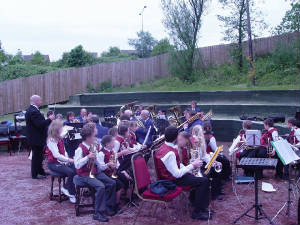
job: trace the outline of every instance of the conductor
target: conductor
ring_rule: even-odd
[[[33,95],[30,99],[30,105],[25,114],[26,124],[27,136],[28,142],[32,149],[31,173],[33,179],[42,179],[46,177],[46,174],[44,170],[42,165],[43,161],[43,149],[46,143],[46,128],[51,122],[51,121],[55,119],[54,115],[50,115],[48,119],[44,118],[39,109],[42,104],[41,97],[37,95]]]

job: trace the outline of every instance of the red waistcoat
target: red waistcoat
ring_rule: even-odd
[[[287,138],[288,142],[293,145],[297,144],[298,143],[300,142],[298,140],[295,136],[295,130],[294,129],[298,129],[300,128],[295,128],[293,129],[291,130],[288,137]]]
[[[46,147],[46,153],[48,161],[49,162],[58,162],[58,161],[53,155],[51,151],[48,147],[47,145]],[[61,155],[65,155],[64,143],[62,139],[61,138],[58,142],[57,146],[59,150],[59,152]]]
[[[206,141],[206,151],[209,155],[210,152],[212,152],[211,146],[209,145],[211,138],[215,137],[211,134],[209,134],[209,136],[207,140]]]
[[[178,150],[171,147],[165,144],[163,144],[158,150],[154,157],[154,160],[156,167],[158,179],[175,180],[176,178],[172,176],[172,175],[166,168],[164,164],[161,159],[162,158],[170,151],[175,153],[177,165],[179,169],[180,167],[180,158],[178,152]]]
[[[102,148],[101,151],[103,152],[104,156],[104,162],[106,165],[109,161],[112,154],[112,151],[109,151],[104,148]],[[109,176],[113,175],[112,174],[112,172],[109,168],[105,170],[104,173]]]
[[[130,134],[130,141],[129,145],[132,149],[133,147],[133,146],[137,144],[136,137],[135,133],[131,131]]]
[[[91,168],[88,167],[88,163],[89,165],[88,161],[86,164],[79,169],[76,169],[77,174],[80,176],[89,176]],[[89,149],[84,145],[82,143],[78,146],[82,149],[82,157],[86,157],[89,153]],[[97,175],[97,166],[95,162],[92,173],[95,175],[96,173]]]
[[[260,141],[260,145],[264,146],[268,146],[271,141],[273,141],[272,133],[275,131],[277,131],[277,129],[275,128],[271,128],[271,129],[264,133],[261,138]]]
[[[181,156],[182,160],[181,160],[183,165],[187,166],[189,163],[189,156],[188,152],[189,154],[188,150],[189,151],[187,147],[183,147],[185,148],[181,148]]]

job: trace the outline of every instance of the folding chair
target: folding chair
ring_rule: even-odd
[[[168,202],[170,202],[182,193],[182,188],[178,187],[173,191],[166,194],[162,196],[155,194],[150,191],[150,186],[151,182],[145,159],[141,153],[136,153],[138,154],[133,155],[131,159],[132,167],[134,176],[135,184],[135,190],[137,195],[141,201],[142,201],[140,205],[136,216],[134,220],[134,225],[136,222],[137,218],[139,215],[144,203],[146,202],[162,204],[165,206],[168,216],[169,224],[171,221],[168,208]],[[145,190],[142,193],[141,190]]]

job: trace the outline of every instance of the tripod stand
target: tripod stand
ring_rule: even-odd
[[[272,220],[268,216],[265,212],[262,207],[262,204],[259,203],[258,196],[258,182],[259,170],[265,168],[272,168],[276,167],[277,161],[277,159],[273,159],[255,158],[243,158],[240,162],[239,168],[240,167],[246,168],[250,168],[254,169],[254,176],[255,196],[255,202],[252,207],[251,207],[247,210],[241,215],[233,222],[234,224],[238,222],[242,217],[247,216],[251,218],[253,218],[257,221],[261,219],[265,219],[265,218],[270,222],[268,223],[273,224]],[[253,209],[255,210],[255,215],[254,217],[247,214]]]

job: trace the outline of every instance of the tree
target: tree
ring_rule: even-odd
[[[33,56],[31,60],[31,63],[35,65],[41,65],[45,64],[45,60],[42,54],[38,51],[36,51]]]
[[[286,12],[284,17],[283,17],[282,21],[278,26],[274,28],[273,33],[277,35],[286,33],[295,32],[300,32],[300,6],[299,2],[294,1],[293,0],[291,4],[292,8]]]
[[[234,61],[238,62],[239,69],[242,69],[243,65],[243,50],[242,41],[246,40],[247,34],[247,23],[246,0],[218,0],[222,5],[223,11],[228,11],[228,15],[217,15],[218,19],[223,23],[222,27],[224,27],[224,35],[223,40],[228,41],[233,44],[233,49],[232,54]],[[251,21],[250,21],[252,29],[254,31],[262,30],[266,28],[266,23],[261,19],[262,12],[254,8],[254,0],[249,0],[249,12],[251,15]],[[254,32],[252,31],[252,36],[256,36]]]
[[[6,61],[6,55],[3,49],[2,50],[1,42],[0,40],[0,65],[4,62]]]
[[[178,76],[182,79],[187,81],[191,78],[195,68],[195,64],[196,59],[200,59],[196,55],[197,44],[199,33],[201,27],[202,17],[204,11],[209,1],[210,0],[161,0],[162,7],[164,15],[163,23],[166,28],[169,32],[169,34],[174,43],[174,48],[175,50],[171,56],[171,72]]]
[[[157,43],[153,48],[151,55],[153,56],[162,54],[170,52],[173,48],[173,46],[172,46],[167,38],[164,38],[157,42]]]
[[[93,64],[95,61],[95,57],[91,56],[93,55],[86,51],[85,51],[81,45],[79,45],[71,50],[69,53],[64,53],[62,58],[61,60],[61,64],[71,67],[77,67],[89,65]]]
[[[109,48],[108,52],[104,52],[100,55],[103,57],[111,57],[120,55],[121,52],[119,48],[117,47],[111,47],[113,46],[109,47]]]
[[[152,50],[154,46],[157,42],[152,36],[149,32],[142,31],[138,32],[137,33],[138,39],[129,39],[128,41],[129,45],[134,47],[137,51],[138,52],[138,56],[143,58],[145,57],[149,57],[151,54]]]

